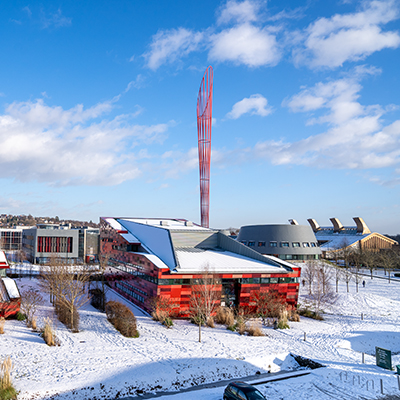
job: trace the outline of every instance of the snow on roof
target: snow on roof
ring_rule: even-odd
[[[268,263],[267,258],[265,263],[245,257],[241,255],[227,251],[207,250],[195,248],[179,248],[175,250],[179,265],[177,268],[177,272],[192,273],[201,273],[206,267],[210,271],[216,273],[287,273],[286,269],[278,266],[272,262]]]
[[[170,267],[164,263],[160,258],[153,254],[141,253],[136,253],[145,257],[151,262],[159,268],[165,269]]]
[[[143,224],[157,227],[170,230],[188,230],[192,231],[194,230],[211,231],[211,229],[203,227],[186,220],[180,219],[151,218],[119,218],[120,221],[124,220],[141,224]],[[108,221],[108,217],[106,220]]]
[[[122,233],[121,236],[129,243],[135,243],[140,244],[141,242],[138,238],[131,233]]]
[[[265,255],[263,256],[276,263],[277,263],[285,268],[289,268],[291,269],[293,268],[293,264],[279,258],[274,256],[269,255]]]
[[[0,251],[0,268],[9,268],[9,267],[4,251]]]
[[[316,235],[317,241],[326,241],[326,243],[322,243],[320,246],[321,249],[326,250],[334,249],[338,249],[344,246],[348,247],[354,245],[359,241],[369,236],[370,234],[345,235],[339,233],[325,234],[321,233]]]
[[[10,278],[2,278],[3,281],[10,299],[16,299],[20,298],[20,294],[17,286],[14,280]]]

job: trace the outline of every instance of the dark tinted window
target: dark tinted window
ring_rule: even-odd
[[[265,397],[257,390],[250,392],[247,393],[247,399],[250,400],[265,400]]]

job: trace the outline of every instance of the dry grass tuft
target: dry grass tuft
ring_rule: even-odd
[[[214,328],[215,327],[214,320],[214,319],[211,315],[207,320],[207,326],[211,328]]]
[[[17,398],[17,393],[12,383],[11,377],[11,373],[13,368],[13,364],[11,359],[8,355],[2,362],[0,365],[0,399],[9,400]]]
[[[282,310],[280,314],[279,319],[277,324],[277,328],[280,329],[289,329],[290,327],[288,323],[288,311],[286,310]]]
[[[45,341],[48,346],[54,346],[56,345],[55,334],[53,329],[51,320],[48,318],[47,318],[44,320],[45,324],[43,330],[43,337]]]
[[[300,322],[300,316],[295,308],[292,308],[288,310],[288,319],[293,322]]]
[[[228,326],[233,326],[235,323],[235,319],[233,311],[230,308],[226,307],[219,307],[216,314],[215,321],[216,323]]]
[[[259,326],[252,324],[247,330],[249,336],[265,336],[265,334],[264,334]]]
[[[35,317],[33,317],[31,321],[31,324],[32,330],[37,331],[37,318]]]
[[[5,317],[4,319],[4,317],[0,317],[0,334],[4,334]]]

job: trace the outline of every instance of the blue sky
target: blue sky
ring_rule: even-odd
[[[200,221],[196,115],[196,101],[201,79],[208,64],[214,68],[214,88],[210,206],[210,226],[216,228],[267,223],[286,223],[291,217],[306,225],[308,218],[315,218],[322,226],[329,225],[329,218],[338,217],[344,225],[353,225],[352,216],[362,216],[372,230],[391,234],[400,233],[400,103],[399,96],[400,2],[390,0],[360,1],[347,0],[271,1],[253,0],[235,1],[97,1],[0,2],[0,185],[0,213],[26,214],[98,221],[99,216],[170,217]]]

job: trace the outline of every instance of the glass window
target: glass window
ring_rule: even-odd
[[[307,242],[303,242],[303,247],[310,247],[310,244]]]
[[[289,242],[281,242],[281,247],[289,247]]]
[[[277,242],[273,241],[270,242],[270,247],[277,247]]]
[[[316,243],[312,242],[311,245],[311,247],[316,247]]]
[[[269,284],[270,282],[270,278],[261,278],[261,284]]]
[[[239,242],[243,244],[246,245],[247,242],[243,240]]]
[[[247,400],[245,394],[240,390],[238,390],[237,395],[239,398],[239,399],[243,400]]]
[[[298,242],[293,242],[292,245],[294,247],[300,247],[300,243]]]
[[[266,398],[257,390],[253,390],[255,391],[248,392],[247,395],[247,399],[250,400],[262,400]]]
[[[256,284],[260,283],[260,278],[253,278],[253,283]]]
[[[254,247],[255,245],[255,241],[249,241],[248,244],[249,247]]]
[[[274,283],[278,283],[278,278],[270,278],[270,282],[271,284]]]
[[[266,243],[267,242],[258,242],[258,247],[265,247]]]

